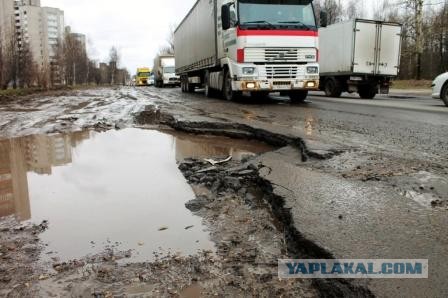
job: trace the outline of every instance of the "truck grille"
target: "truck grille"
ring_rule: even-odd
[[[317,53],[315,48],[245,48],[245,62],[296,62],[314,62],[318,59],[316,58]]]
[[[273,84],[275,86],[289,86],[291,85],[291,81],[274,81]]]
[[[297,77],[299,71],[297,66],[266,66],[266,78],[269,79],[284,79],[289,78],[287,79],[292,79]]]

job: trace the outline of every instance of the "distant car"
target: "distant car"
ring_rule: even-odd
[[[436,78],[435,79],[432,84],[433,90],[432,94],[433,98],[441,99],[445,104],[448,108],[448,72],[447,72],[440,75]]]
[[[153,73],[150,77],[148,82],[149,86],[153,86],[155,83],[154,76]]]

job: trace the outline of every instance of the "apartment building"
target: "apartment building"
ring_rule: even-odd
[[[41,8],[38,6],[25,5],[23,6],[18,6],[16,10],[16,33],[19,47],[21,47],[26,43],[31,51],[34,61],[39,67],[44,67],[47,60],[45,57],[43,49],[44,45],[42,31],[42,23]]]
[[[21,49],[26,44],[29,48],[32,54],[34,62],[38,65],[40,69],[48,69],[57,74],[52,76],[52,80],[60,81],[61,74],[59,72],[59,67],[55,66],[56,50],[56,46],[63,42],[65,24],[64,23],[64,12],[58,8],[44,7],[40,7],[40,0],[0,0],[0,25],[2,25],[2,40],[7,40],[9,36],[15,36],[17,45]]]
[[[83,49],[86,50],[86,37],[84,34],[76,33],[72,32],[71,28],[70,26],[66,26],[65,29],[65,33],[69,35],[69,36],[75,40],[80,43]]]
[[[13,24],[15,23],[15,18],[14,1],[10,0],[0,0],[0,42],[5,43],[7,39],[7,37],[12,31]]]
[[[55,50],[58,44],[61,44],[63,40],[64,34],[65,23],[64,22],[64,12],[58,8],[44,7],[42,9],[42,30],[44,42],[44,55],[50,59],[50,61],[54,59],[56,55]]]
[[[51,82],[55,85],[60,85],[64,83],[64,75],[62,71],[62,67],[58,65],[57,56],[58,46],[62,45],[64,36],[64,30],[65,26],[64,17],[64,12],[58,8],[44,7],[42,9],[42,18],[43,48],[43,52],[45,59],[48,59],[47,65],[50,67]]]

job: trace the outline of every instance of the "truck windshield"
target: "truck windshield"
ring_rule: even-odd
[[[316,24],[312,1],[302,0],[239,0],[239,23],[241,27],[262,27],[271,29],[274,28],[301,28],[308,29],[315,28]]]
[[[163,72],[165,73],[172,74],[170,73],[175,73],[175,67],[169,66],[171,67],[164,67]]]
[[[138,75],[140,77],[149,77],[150,76],[150,72],[139,72]]]

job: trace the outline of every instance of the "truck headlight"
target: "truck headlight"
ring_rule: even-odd
[[[243,74],[246,75],[253,75],[255,72],[255,68],[253,67],[243,67],[242,70]]]
[[[317,74],[319,70],[318,67],[314,66],[308,66],[307,69],[307,73],[312,74]]]

